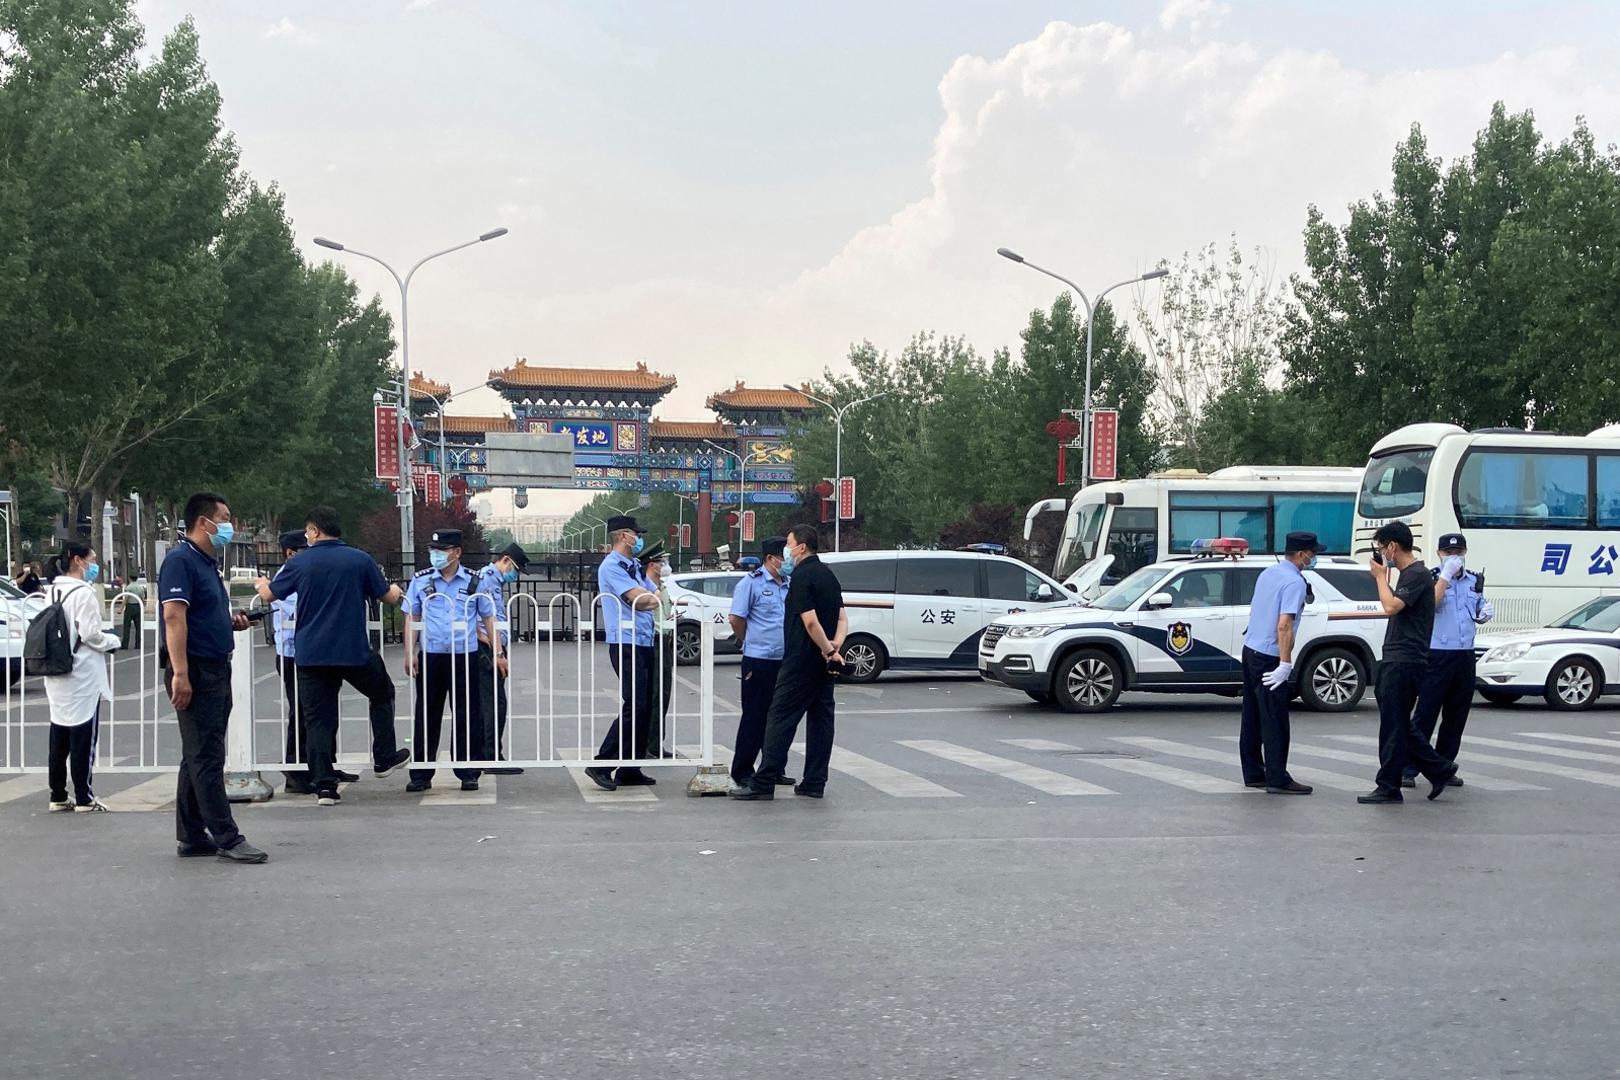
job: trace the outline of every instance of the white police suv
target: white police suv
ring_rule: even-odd
[[[1496,704],[1510,704],[1527,695],[1539,694],[1555,709],[1584,709],[1593,706],[1602,695],[1620,693],[1620,596],[1608,595],[1593,599],[1546,628],[1482,635],[1476,639],[1476,688],[1486,700]]]
[[[1075,713],[1109,709],[1124,690],[1240,694],[1242,682],[1241,654],[1255,582],[1263,570],[1277,562],[1278,556],[1251,556],[1243,540],[1200,541],[1193,556],[1167,559],[1142,568],[1085,606],[1001,616],[985,630],[978,653],[982,677]],[[1323,558],[1305,574],[1309,593],[1294,647],[1294,690],[1310,707],[1327,712],[1352,709],[1363,696],[1381,648],[1386,621],[1367,568],[1347,558]]]

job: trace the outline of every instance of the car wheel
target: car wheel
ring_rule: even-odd
[[[1519,701],[1525,695],[1518,693],[1482,690],[1480,694],[1486,702],[1494,705],[1503,706],[1511,705]]]
[[[1314,711],[1329,712],[1343,712],[1354,708],[1364,695],[1367,687],[1367,676],[1361,660],[1348,649],[1330,647],[1312,654],[1308,659],[1298,681],[1298,688],[1304,704]]]
[[[1027,696],[1036,702],[1045,705],[1051,705],[1056,701],[1056,697],[1051,691],[1039,690],[1025,690]]]
[[[691,624],[682,624],[677,627],[675,635],[675,652],[678,666],[692,666],[700,663],[701,653],[701,631],[698,626]]]
[[[1589,708],[1603,692],[1603,682],[1601,673],[1592,661],[1579,657],[1574,657],[1565,660],[1556,665],[1548,677],[1544,693],[1547,702],[1553,709],[1574,710]]]
[[[887,665],[887,657],[882,645],[876,639],[862,635],[847,638],[842,651],[846,666],[845,680],[854,683],[865,683],[875,681]]]
[[[1106,652],[1094,649],[1084,649],[1068,656],[1060,664],[1056,675],[1055,690],[1056,701],[1065,712],[1097,712],[1106,710],[1116,701],[1123,688],[1123,672],[1118,662]]]

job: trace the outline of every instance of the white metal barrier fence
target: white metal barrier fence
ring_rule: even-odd
[[[676,668],[672,621],[637,653],[619,651],[589,631],[570,642],[548,637],[508,644],[506,677],[476,652],[477,621],[444,593],[427,597],[416,637],[421,647],[429,619],[450,625],[450,660],[415,664],[416,677],[406,676],[401,649],[382,651],[394,689],[396,745],[411,748],[414,768],[706,766],[714,763],[714,657],[712,628],[705,625],[695,681]],[[157,655],[160,625],[140,597],[124,593],[108,602],[112,611],[122,602],[137,605],[141,630],[136,647],[111,656],[112,700],[102,702],[93,768],[96,773],[173,771],[180,761],[180,738]],[[274,650],[257,627],[236,634],[228,772],[305,771],[308,749],[296,681],[282,675]],[[42,679],[8,677],[0,696],[0,774],[45,771],[50,711]],[[634,637],[637,616],[615,597],[598,597],[582,619],[580,597],[559,593],[543,608],[535,597],[515,594],[506,604],[508,619],[523,605],[555,626],[561,605],[571,605],[575,625],[618,629],[607,637]],[[369,703],[350,688],[340,691],[337,761],[370,763]],[[633,696],[646,738],[636,747],[621,719],[623,688]],[[20,670],[24,629],[9,619],[0,631],[0,645]],[[439,753],[430,755],[423,734],[439,701],[444,703]],[[504,732],[494,712],[504,691],[507,704]],[[612,667],[616,657],[629,666],[622,681]],[[640,615],[645,641],[647,615]]]

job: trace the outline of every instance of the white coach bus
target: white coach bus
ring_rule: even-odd
[[[1471,432],[1451,424],[1427,423],[1406,426],[1385,436],[1372,449],[1359,494],[1355,525],[1356,556],[1366,561],[1375,529],[1389,520],[1405,520],[1411,527],[1419,556],[1432,565],[1436,540],[1446,532],[1461,531],[1468,542],[1470,567],[1485,574],[1485,591],[1497,614],[1492,630],[1537,628],[1600,595],[1620,595],[1620,426],[1603,428],[1587,436],[1564,436],[1510,429],[1489,429]]]
[[[1141,479],[1097,483],[1079,490],[1067,507],[1068,515],[1053,567],[1053,576],[1085,596],[1169,555],[1190,554],[1194,540],[1225,537],[1245,539],[1254,554],[1278,553],[1288,531],[1315,531],[1330,554],[1350,554],[1354,504],[1362,473],[1358,468],[1275,466],[1233,466],[1206,475],[1193,470],[1169,470]],[[1065,508],[1062,499],[1036,503],[1026,514],[1024,537],[1029,539],[1036,515]]]

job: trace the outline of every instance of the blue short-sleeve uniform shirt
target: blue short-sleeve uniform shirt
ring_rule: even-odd
[[[504,583],[500,570],[493,563],[480,569],[477,579],[477,591],[488,596],[492,604],[503,650],[509,643],[509,620],[504,594]]]
[[[735,589],[729,614],[747,620],[743,656],[757,659],[782,660],[784,653],[785,616],[788,585],[786,581],[779,581],[762,568],[753,571],[740,580]]]
[[[367,626],[367,600],[381,599],[390,589],[381,569],[368,554],[338,539],[324,539],[310,546],[284,565],[269,585],[273,596],[282,601],[297,594],[296,626],[293,638],[297,661],[302,666],[361,666],[370,660],[372,648]]]
[[[1303,611],[1306,593],[1306,583],[1300,568],[1285,560],[1269,567],[1261,573],[1256,583],[1249,614],[1249,621],[1243,644],[1254,651],[1270,656],[1280,656],[1277,626],[1280,616],[1285,613],[1292,615],[1297,623]]]
[[[183,538],[167,555],[160,570],[158,588],[160,604],[183,603],[187,605],[187,654],[208,659],[228,659],[232,654],[234,642],[228,593],[213,557],[205,553],[188,539]]]
[[[649,646],[654,644],[654,612],[649,609],[632,611],[626,598],[630,591],[637,588],[652,592],[656,591],[637,560],[614,551],[605,556],[598,570],[598,599],[607,642],[611,644],[631,644]]]
[[[430,568],[419,572],[412,579],[406,602],[406,609],[422,625],[422,649],[428,653],[461,654],[475,652],[478,644],[477,621],[494,615],[494,605],[489,595],[478,591],[474,578],[466,566],[458,565],[454,574],[447,580],[439,570]]]
[[[277,655],[286,659],[295,659],[296,653],[295,641],[297,596],[295,591],[282,599],[275,599],[271,604],[274,644]],[[280,577],[287,569],[290,563],[286,563],[278,570],[276,577]]]
[[[1482,599],[1478,579],[1474,572],[1465,570],[1460,578],[1449,581],[1446,593],[1437,606],[1430,644],[1431,650],[1462,651],[1473,651],[1478,626],[1476,621]],[[1438,569],[1432,572],[1437,579],[1439,573]]]

